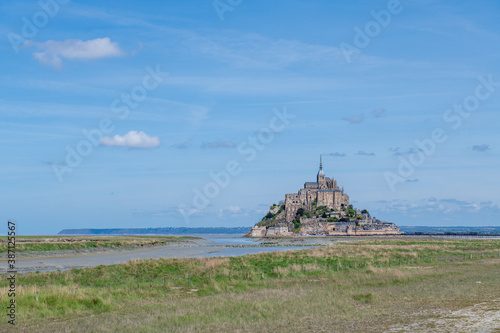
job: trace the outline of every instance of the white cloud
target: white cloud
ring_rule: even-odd
[[[42,50],[41,52],[35,52],[34,56],[40,63],[57,68],[61,68],[63,64],[62,59],[75,59],[84,60],[117,57],[123,56],[124,54],[117,42],[112,42],[109,37],[107,37],[84,41],[77,39],[70,39],[63,41],[57,41],[51,40],[41,43],[34,43],[28,42],[26,46],[30,46],[33,45]]]
[[[120,146],[134,148],[150,148],[157,147],[161,145],[161,140],[157,137],[152,137],[143,132],[133,131],[129,131],[125,136],[116,135],[112,138],[108,137],[103,137],[101,140],[101,144],[107,146]]]

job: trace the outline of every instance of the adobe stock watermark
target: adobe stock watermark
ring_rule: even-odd
[[[81,132],[85,138],[81,140],[74,146],[66,145],[66,155],[64,163],[52,165],[53,170],[60,183],[64,181],[64,176],[72,173],[75,169],[79,167],[85,158],[92,154],[94,147],[99,145],[104,135],[109,134],[115,130],[115,126],[112,119],[107,117],[100,120],[98,124],[95,128],[89,130],[85,129]],[[110,106],[110,110],[113,114],[117,115],[119,120],[124,120],[129,117],[131,110],[135,109],[147,98],[149,93],[158,87],[169,73],[161,71],[160,65],[156,65],[155,69],[148,66],[144,69],[147,73],[143,78],[142,83],[130,89],[130,93],[122,93],[120,97],[113,100]]]
[[[431,132],[429,137],[422,140],[415,140],[414,142],[418,150],[410,155],[406,158],[399,156],[399,164],[397,172],[384,172],[386,182],[393,193],[397,184],[406,182],[415,172],[418,167],[424,164],[427,159],[436,152],[437,146],[447,141],[449,138],[445,129],[438,127]],[[478,79],[479,83],[475,88],[473,93],[465,97],[461,103],[454,104],[452,108],[447,109],[442,116],[443,121],[449,126],[448,130],[456,131],[462,127],[464,120],[469,118],[475,112],[480,108],[482,102],[490,98],[500,84],[500,81],[493,81],[493,75],[490,74],[486,77],[481,75]]]
[[[225,18],[224,17],[225,13],[229,11],[230,12],[232,12],[236,7],[240,6],[243,1],[244,0],[214,0],[213,2],[213,6],[218,16],[220,21],[223,22]]]
[[[213,200],[219,196],[221,192],[229,186],[233,178],[238,176],[244,171],[242,163],[246,162],[249,163],[254,162],[258,155],[262,152],[275,140],[277,134],[282,133],[290,124],[292,120],[296,118],[297,115],[289,114],[285,106],[282,111],[275,109],[273,111],[273,116],[266,127],[262,128],[255,134],[249,136],[237,146],[237,151],[241,158],[228,161],[224,169],[216,172],[210,172],[208,175],[210,179],[202,188],[194,187],[193,192],[192,205],[182,204],[179,205],[178,210],[185,220],[186,224],[190,224],[190,219],[192,215],[200,212],[207,208]]]
[[[46,26],[50,21],[53,18],[60,12],[60,5],[68,4],[71,0],[41,0],[37,2],[40,10],[36,11],[30,18],[25,16],[21,17],[22,24],[20,29],[20,33],[10,32],[7,33],[7,37],[15,53],[19,53],[19,47],[23,45],[26,42],[36,37],[39,32],[39,30]]]
[[[362,49],[368,47],[373,39],[380,35],[383,28],[387,28],[390,24],[394,16],[400,14],[404,8],[399,0],[389,0],[385,9],[378,11],[372,10],[370,13],[374,20],[368,21],[362,29],[357,26],[353,27],[355,33],[352,44],[344,42],[340,43],[339,47],[341,50],[347,63],[351,63],[353,54],[360,54]]]

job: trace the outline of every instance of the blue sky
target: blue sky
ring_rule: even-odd
[[[274,204],[316,177],[320,151],[324,154],[324,171],[343,186],[356,207],[366,208],[376,217],[403,225],[498,225],[500,210],[499,144],[500,68],[500,4],[495,1],[354,1],[349,3],[326,1],[148,1],[42,1],[6,1],[1,4],[0,154],[1,220],[15,220],[22,234],[52,234],[66,228],[252,226]]]

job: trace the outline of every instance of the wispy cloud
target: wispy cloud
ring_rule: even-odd
[[[174,87],[184,86],[202,90],[208,93],[218,93],[228,95],[232,95],[236,94],[241,95],[264,94],[269,95],[284,94],[288,94],[292,93],[296,94],[309,92],[326,91],[333,87],[344,88],[352,83],[347,83],[337,78],[323,78],[302,76],[298,77],[285,77],[277,75],[261,76],[251,76],[247,75],[239,76],[178,76],[172,75],[165,84]]]
[[[480,202],[462,200],[451,198],[440,199],[432,198],[423,198],[420,200],[402,200],[380,201],[373,205],[379,206],[379,209],[372,209],[385,218],[400,225],[451,226],[457,226],[492,225],[500,213],[500,206],[496,203],[490,201]]]
[[[212,57],[218,61],[229,63],[234,67],[245,68],[277,69],[286,67],[296,63],[303,62],[309,63],[314,62],[328,63],[336,65],[342,64],[342,53],[337,47],[321,45],[307,44],[294,40],[276,39],[272,39],[256,34],[243,34],[232,31],[225,31],[221,34],[220,30],[217,35],[207,35],[203,36],[190,32],[184,32],[185,36],[183,43],[193,51]]]
[[[385,114],[386,110],[384,109],[377,109],[372,111],[373,116],[377,117],[381,117]]]
[[[481,152],[485,152],[491,149],[489,145],[487,144],[482,144],[480,145],[473,145],[472,148],[473,151]]]
[[[478,202],[459,200],[450,198],[444,199],[428,198],[419,201],[405,202],[407,201],[396,200],[389,203],[386,207],[387,210],[417,214],[426,214],[430,212],[434,214],[445,214],[454,212],[471,213],[476,213],[482,210],[493,209],[499,211],[500,209],[498,205],[491,202]]]
[[[182,150],[184,150],[188,148],[189,148],[190,144],[187,142],[181,142],[183,143],[179,143],[171,145],[171,147]]]
[[[265,214],[268,210],[270,206],[266,205],[258,208],[247,208],[230,205],[231,206],[216,207],[210,204],[206,209],[202,210],[195,209],[195,208],[186,206],[180,207],[164,207],[163,209],[155,210],[133,210],[132,215],[137,218],[154,218],[177,217],[185,216],[185,215],[208,218],[209,217],[214,217],[218,218],[231,219]]]
[[[69,59],[86,60],[124,56],[124,53],[116,42],[112,42],[109,37],[107,37],[84,41],[77,39],[70,39],[63,41],[58,41],[50,40],[42,43],[32,42],[27,42],[26,46],[34,46],[43,51],[37,52],[33,54],[36,60],[43,64],[60,69],[63,64],[63,59]]]
[[[358,124],[363,122],[364,120],[364,115],[362,114],[358,115],[355,115],[350,117],[342,118],[344,120],[350,123],[351,124]]]
[[[414,154],[420,152],[418,151],[422,151],[420,149],[410,148],[406,150],[401,150],[401,147],[396,147],[394,148],[389,148],[389,150],[392,154],[394,156],[400,156]]]
[[[139,148],[143,149],[157,147],[161,145],[161,140],[157,137],[152,137],[143,132],[131,131],[124,135],[125,136],[116,135],[112,138],[108,137],[101,138],[101,144],[105,146],[117,146],[133,148]]]
[[[191,111],[191,114],[188,119],[189,121],[192,125],[193,126],[197,128],[200,127],[203,120],[208,119],[208,115],[209,111],[208,109],[199,109]]]
[[[229,207],[225,207],[219,210],[218,216],[221,217],[228,216],[226,215],[233,216],[238,215],[242,213],[242,208],[235,206],[227,206]]]
[[[375,156],[376,154],[372,152],[359,151],[355,154],[357,155],[362,156]]]
[[[67,165],[66,162],[61,162],[63,161],[58,162],[50,161],[42,161],[40,162],[44,164],[44,165],[53,166],[65,166]]]
[[[115,13],[94,7],[78,4],[66,10],[75,17],[108,22],[114,26],[131,26],[151,29],[156,32],[166,35],[178,45],[183,45],[180,49],[189,51],[212,58],[219,62],[227,63],[233,67],[248,68],[276,69],[283,68],[298,62],[309,64],[313,62],[319,62],[323,65],[333,66],[344,66],[344,57],[342,51],[337,47],[331,45],[311,44],[295,40],[279,39],[274,39],[254,33],[243,33],[239,31],[218,29],[214,31],[207,30],[202,34],[191,30],[168,27],[165,23],[169,18],[156,13],[151,15],[123,10],[119,13]]]
[[[225,148],[232,149],[236,148],[236,144],[234,142],[230,141],[217,141],[213,142],[204,142],[201,146],[201,148],[206,149],[216,149]]]
[[[299,63],[304,66],[320,65],[322,69],[331,67],[342,68],[346,65],[342,49],[329,43],[307,43],[292,39],[275,39],[254,33],[249,33],[233,30],[206,30],[202,33],[191,30],[171,27],[164,24],[170,17],[165,17],[158,13],[151,15],[123,10],[119,14],[83,5],[76,5],[67,11],[77,17],[109,22],[115,26],[134,26],[149,29],[155,33],[167,36],[177,49],[209,57],[218,62],[225,63],[233,67],[251,69],[279,70]],[[357,58],[357,65],[360,70],[383,66],[406,66],[410,64],[414,66],[421,66],[422,62],[407,62],[389,57],[383,57],[361,54]]]
[[[347,155],[344,153],[335,152],[331,153],[325,154],[325,156],[340,157],[344,157]]]

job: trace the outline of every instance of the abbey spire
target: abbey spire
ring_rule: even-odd
[[[320,166],[319,171],[317,177],[317,183],[321,185],[325,183],[326,179],[325,178],[325,174],[323,170],[322,158],[322,154],[320,154]]]

